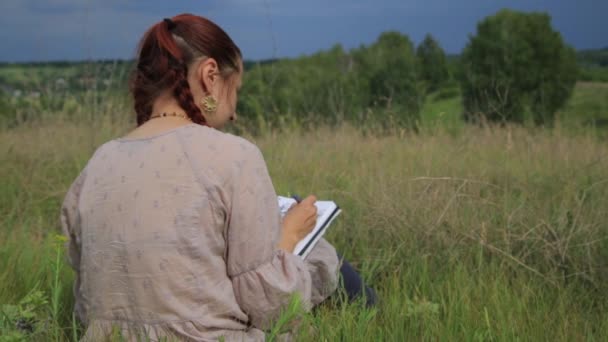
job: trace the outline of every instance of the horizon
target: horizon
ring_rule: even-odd
[[[115,58],[93,59],[89,59],[71,60],[67,59],[63,60],[58,59],[56,60],[44,60],[22,61],[0,61],[0,66],[5,65],[25,65],[32,64],[30,65],[56,64],[67,63],[71,64],[88,63],[111,63],[115,62],[124,63],[129,63],[135,61],[135,56],[130,58]],[[256,60],[246,59],[243,60],[244,63],[263,63],[277,61],[283,59],[288,59],[305,57],[329,50],[329,47],[327,49],[316,51],[309,54],[293,57],[284,57],[261,59]],[[578,53],[589,51],[601,51],[608,50],[608,46],[604,47],[579,49],[574,50]],[[446,52],[446,57],[460,57],[461,53],[450,53]],[[357,47],[344,50],[349,53],[352,49],[356,49]]]
[[[7,44],[0,52],[0,63],[5,64],[134,60],[138,40],[148,27],[166,17],[186,12],[202,15],[212,20],[226,31],[243,51],[244,60],[254,62],[306,56],[325,51],[339,43],[346,51],[373,43],[382,32],[397,31],[409,37],[416,46],[428,33],[437,40],[448,55],[459,55],[476,28],[479,21],[503,8],[526,12],[547,12],[552,18],[553,28],[561,34],[565,42],[579,51],[608,48],[608,42],[602,32],[608,32],[608,23],[601,16],[608,11],[608,3],[595,4],[593,0],[584,0],[574,4],[564,1],[537,0],[533,1],[511,1],[499,0],[488,3],[482,0],[464,0],[452,9],[447,1],[427,0],[422,7],[410,1],[385,0],[381,2],[337,0],[329,6],[317,0],[305,4],[280,2],[276,0],[215,0],[206,2],[204,8],[195,0],[186,0],[173,4],[157,1],[145,3],[124,3],[117,0],[90,0],[86,2],[75,0],[6,0],[0,7],[0,35]]]

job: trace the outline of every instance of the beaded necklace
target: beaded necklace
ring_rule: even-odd
[[[155,114],[150,116],[150,119],[154,119],[155,118],[171,116],[180,117],[184,118],[190,121],[192,121],[190,117],[189,117],[184,113],[170,112],[172,113],[162,112],[164,113]]]

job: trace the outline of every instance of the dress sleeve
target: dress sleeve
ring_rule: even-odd
[[[238,302],[241,308],[248,316],[255,327],[265,330],[280,316],[281,311],[287,307],[294,293],[298,293],[306,310],[311,308],[311,275],[306,264],[300,257],[277,248],[280,235],[280,216],[276,194],[270,178],[261,151],[254,145],[248,144],[243,157],[236,161],[234,165],[230,184],[227,234],[227,269]]]
[[[338,285],[338,276],[340,264],[335,248],[327,241],[322,237],[304,260],[308,268],[312,283],[311,294],[311,301],[312,305],[316,305],[320,303],[330,296],[336,289]]]
[[[80,268],[81,246],[81,218],[79,212],[79,208],[78,204],[83,184],[85,179],[86,168],[79,175],[69,188],[65,196],[61,207],[60,216],[60,221],[63,234],[68,238],[67,245],[67,254],[68,262],[74,270],[76,276],[73,290],[76,301],[76,305],[75,310],[78,317],[82,320],[84,317],[82,310],[77,306],[82,302],[79,289],[80,285]]]

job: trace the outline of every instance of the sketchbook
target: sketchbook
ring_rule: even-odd
[[[300,256],[304,259],[324,234],[327,229],[332,222],[341,212],[341,210],[335,202],[331,201],[316,201],[315,205],[317,208],[317,219],[316,224],[313,230],[295,246],[293,253]],[[278,196],[278,201],[281,217],[284,217],[287,212],[292,205],[297,203],[294,198],[288,197]]]

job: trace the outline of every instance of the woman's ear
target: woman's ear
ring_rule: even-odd
[[[199,64],[198,71],[197,75],[201,84],[203,91],[207,94],[211,93],[215,83],[216,83],[219,76],[219,68],[217,62],[212,58],[207,58]]]

